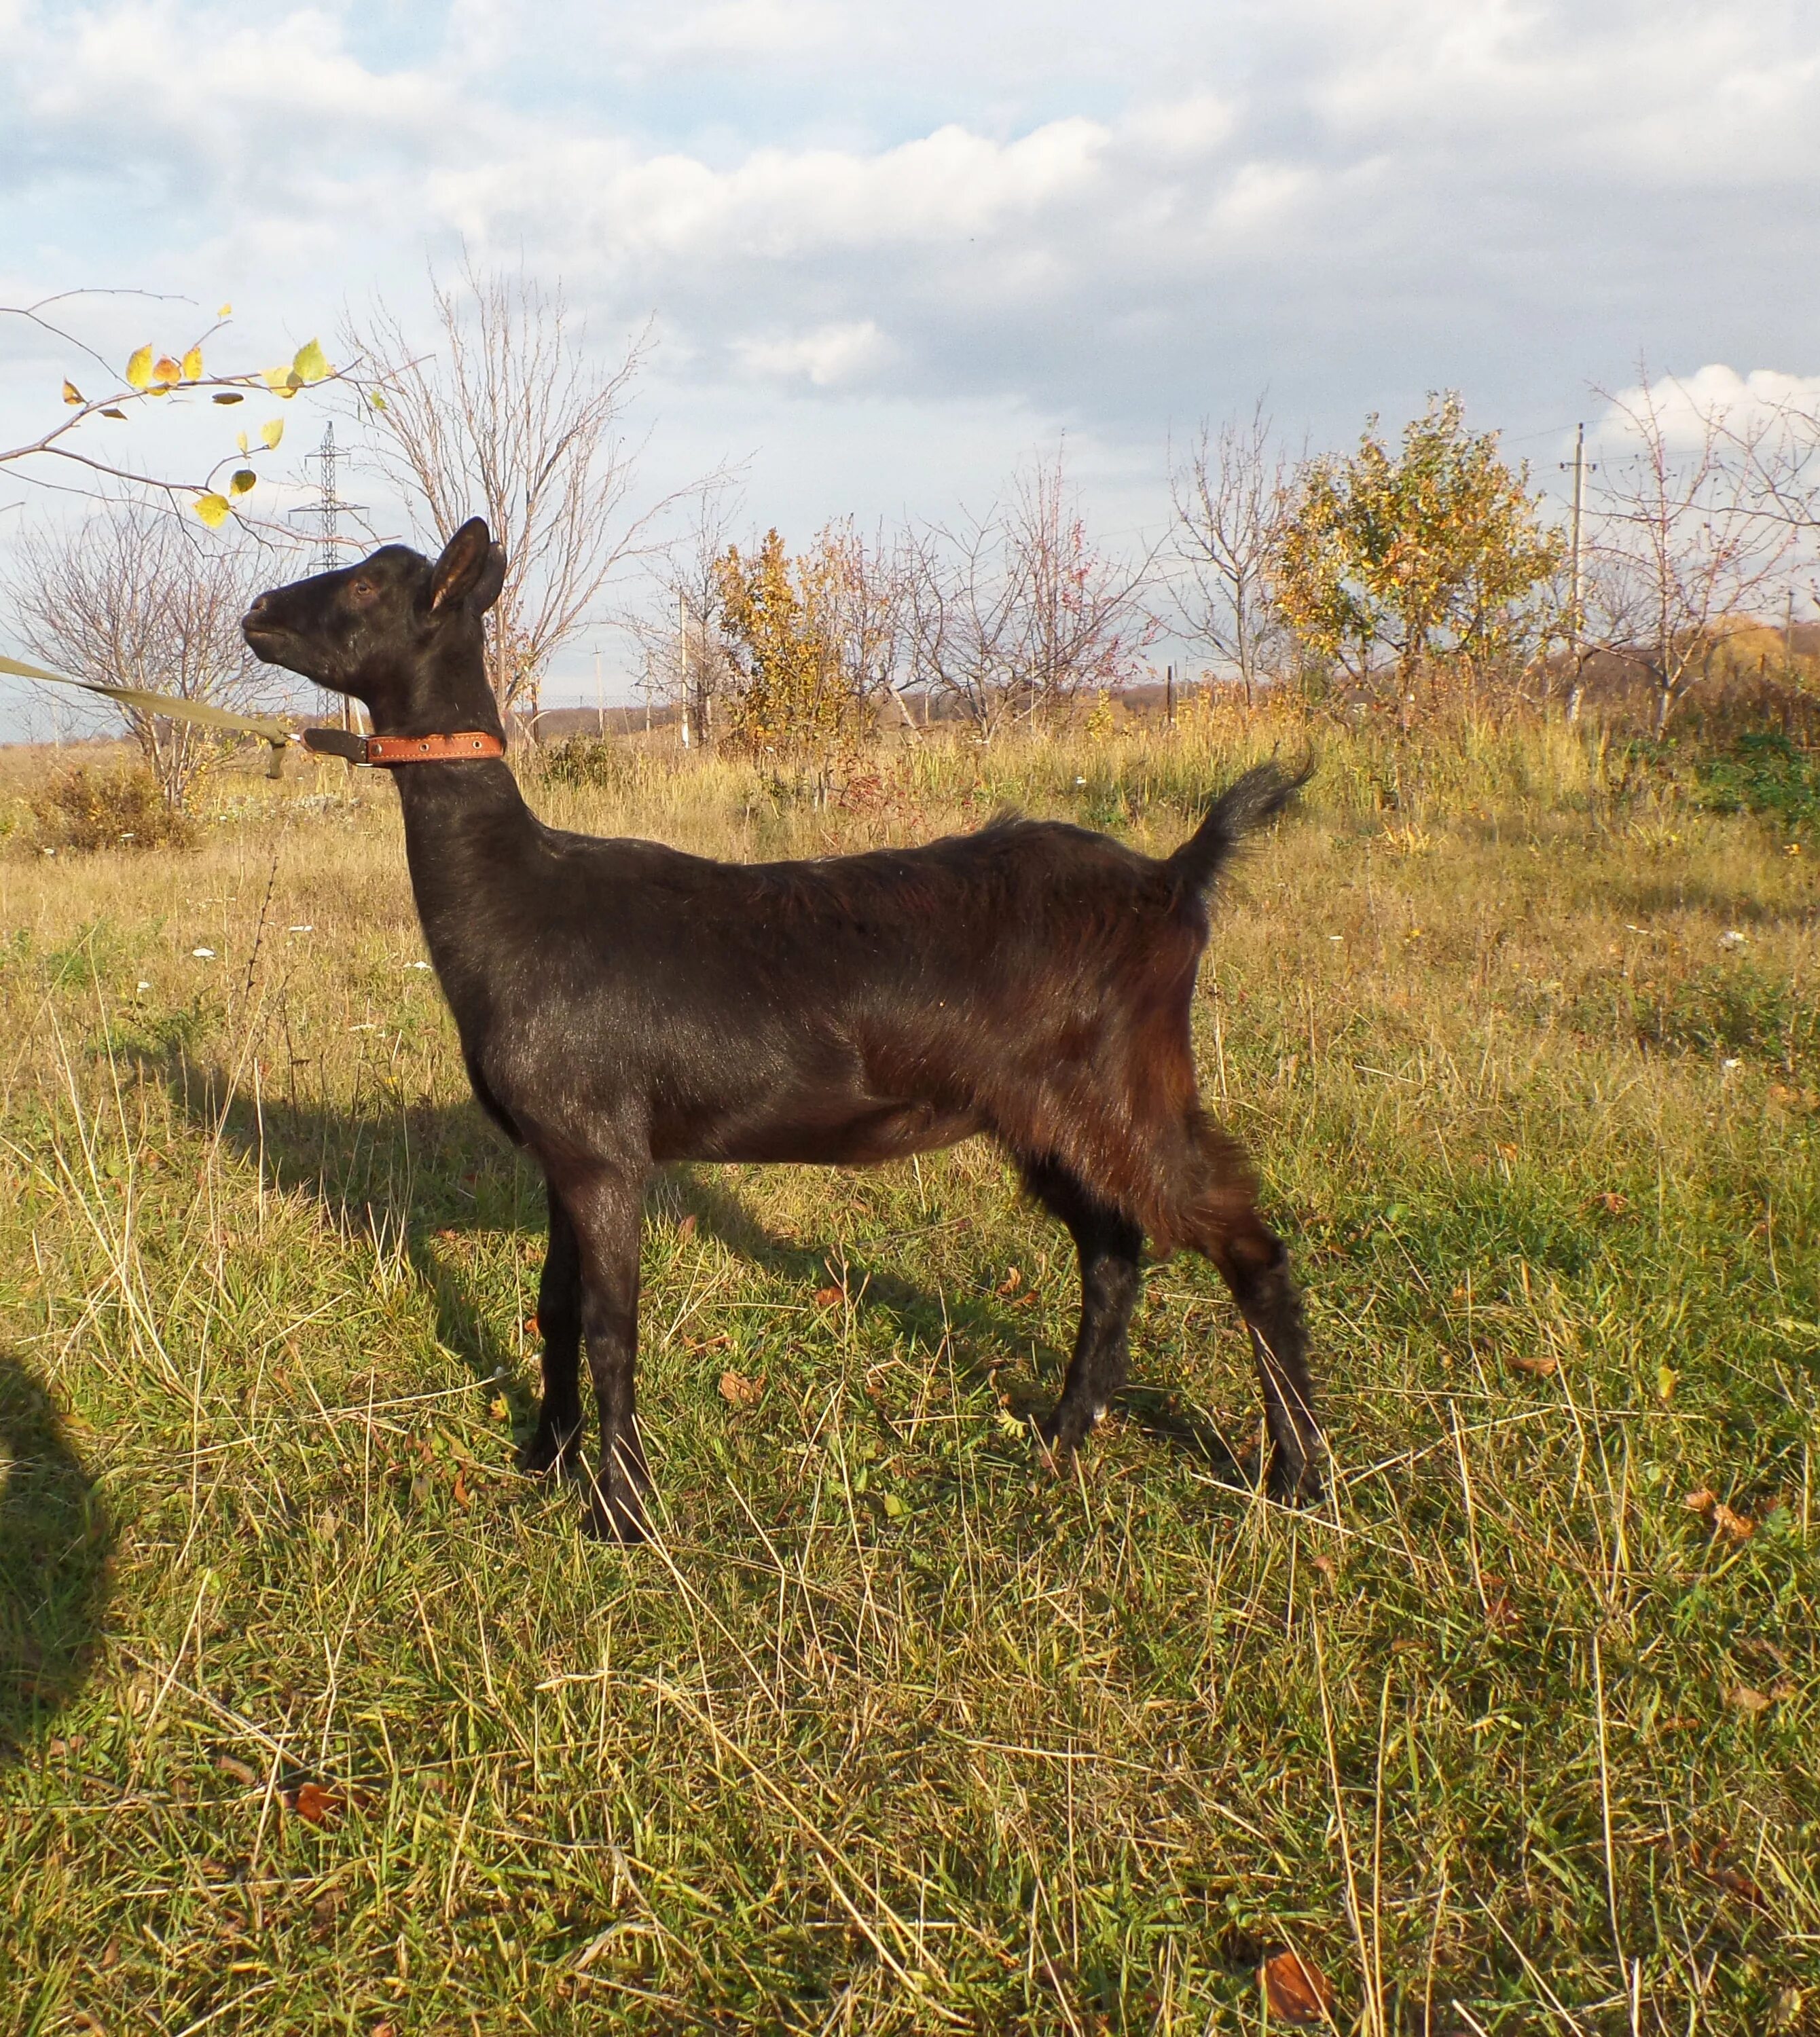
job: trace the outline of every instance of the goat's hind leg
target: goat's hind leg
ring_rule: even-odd
[[[520,1453],[520,1469],[535,1475],[564,1468],[580,1442],[583,1424],[579,1378],[582,1324],[581,1273],[577,1241],[573,1226],[553,1185],[547,1185],[549,1219],[548,1243],[539,1291],[538,1327],[543,1340],[543,1393],[537,1427]]]
[[[1272,1450],[1266,1483],[1269,1497],[1285,1503],[1319,1498],[1323,1486],[1318,1461],[1322,1439],[1316,1415],[1304,1310],[1285,1245],[1263,1222],[1256,1207],[1254,1178],[1241,1150],[1223,1132],[1203,1119],[1192,1128],[1198,1175],[1179,1235],[1213,1263],[1244,1316],[1259,1376]]]
[[[1064,1453],[1079,1446],[1125,1382],[1128,1359],[1127,1328],[1141,1290],[1143,1232],[1132,1220],[1095,1197],[1078,1176],[1052,1160],[1025,1165],[1024,1178],[1031,1192],[1067,1226],[1079,1254],[1082,1292],[1081,1313],[1075,1349],[1056,1408],[1037,1425],[1043,1442],[1052,1453]]]

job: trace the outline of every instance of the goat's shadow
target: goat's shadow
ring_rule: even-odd
[[[437,1340],[505,1397],[520,1436],[535,1424],[539,1387],[475,1291],[473,1272],[439,1245],[467,1231],[545,1230],[543,1184],[534,1167],[514,1153],[474,1103],[432,1104],[376,1097],[367,1109],[227,1094],[222,1073],[175,1053],[144,1067],[161,1079],[186,1117],[255,1167],[272,1187],[309,1192],[340,1226],[400,1245],[414,1275],[434,1301]],[[1046,1411],[1058,1389],[1068,1355],[1010,1315],[989,1293],[932,1294],[906,1278],[864,1244],[821,1246],[778,1238],[711,1169],[679,1165],[660,1170],[647,1193],[646,1213],[676,1223],[693,1217],[698,1230],[765,1272],[800,1285],[823,1287],[838,1274],[858,1312],[881,1312],[893,1329],[934,1350],[945,1340],[960,1378],[975,1386],[990,1381],[1021,1418]],[[1124,1411],[1148,1437],[1236,1481],[1246,1474],[1216,1429],[1166,1390],[1133,1384],[1122,1398]],[[1030,1359],[1015,1368],[1005,1355],[1022,1348]]]
[[[84,1687],[96,1657],[111,1589],[115,1529],[99,1487],[70,1437],[66,1423],[47,1388],[26,1366],[0,1351],[0,1769],[21,1757],[21,1750]]]

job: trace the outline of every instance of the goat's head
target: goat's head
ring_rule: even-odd
[[[300,580],[259,595],[242,620],[243,634],[256,656],[365,703],[380,731],[426,732],[453,712],[471,721],[482,696],[491,700],[484,678],[482,618],[501,591],[506,556],[478,517],[461,526],[433,563],[403,545],[388,545],[357,565]]]

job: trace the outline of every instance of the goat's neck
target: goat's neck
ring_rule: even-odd
[[[446,978],[453,959],[473,947],[467,935],[479,921],[494,920],[509,911],[539,829],[503,760],[471,761],[414,763],[395,769],[405,830],[407,860],[419,916],[437,966]]]

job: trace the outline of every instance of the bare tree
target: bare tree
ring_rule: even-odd
[[[16,542],[6,593],[17,636],[48,666],[78,678],[168,694],[239,712],[261,706],[270,675],[249,652],[239,626],[252,590],[233,553],[145,504],[115,503],[75,527],[29,530]],[[181,806],[200,771],[222,754],[221,739],[195,726],[127,705],[121,708],[128,730],[170,806]]]
[[[570,319],[560,287],[548,289],[520,272],[482,272],[467,266],[457,285],[429,278],[440,344],[436,353],[422,353],[397,317],[382,304],[345,335],[349,350],[367,357],[368,411],[378,463],[422,521],[425,539],[437,543],[472,514],[483,514],[508,554],[505,586],[488,620],[488,676],[501,706],[534,707],[540,678],[553,655],[586,625],[592,606],[617,569],[649,549],[645,539],[656,510],[630,514],[634,457],[624,435],[625,410],[647,350],[644,336],[604,361],[588,351],[585,327]]]
[[[1269,574],[1278,506],[1287,482],[1287,467],[1274,446],[1272,424],[1260,397],[1248,418],[1228,418],[1214,433],[1205,419],[1182,464],[1171,466],[1170,484],[1175,520],[1171,550],[1182,572],[1171,583],[1174,607],[1184,629],[1235,671],[1250,706],[1266,658],[1283,634],[1269,592]]]
[[[847,690],[856,702],[891,701],[906,727],[917,728],[901,690],[907,641],[907,593],[902,552],[888,540],[882,527],[867,541],[850,517],[826,527],[817,542],[817,554],[823,564],[823,629]]]
[[[1135,676],[1141,651],[1154,639],[1156,626],[1141,611],[1152,555],[1132,562],[1103,553],[1092,542],[1059,454],[1052,462],[1038,462],[1016,478],[1008,502],[979,517],[914,531],[906,542],[901,595],[914,672],[927,685],[947,696],[986,737],[1017,716],[1028,720],[1068,705],[1084,691],[1120,686]]]
[[[718,478],[700,489],[687,534],[659,552],[651,562],[658,594],[654,607],[627,617],[626,625],[641,648],[645,670],[641,685],[648,697],[673,703],[683,709],[687,740],[700,746],[713,741],[716,702],[725,692],[728,675],[721,635],[722,598],[721,562],[728,548],[740,498],[731,483]]]
[[[1672,402],[1684,393],[1675,382],[1652,383],[1644,372],[1633,392],[1607,399],[1633,444],[1633,451],[1602,457],[1595,501],[1592,568],[1610,618],[1633,633],[1632,642],[1606,645],[1636,658],[1647,669],[1655,698],[1654,728],[1660,736],[1684,695],[1722,659],[1726,635],[1758,604],[1782,591],[1795,538],[1788,521],[1766,513],[1787,474],[1787,452],[1776,450],[1776,421],[1732,418],[1723,408]]]

